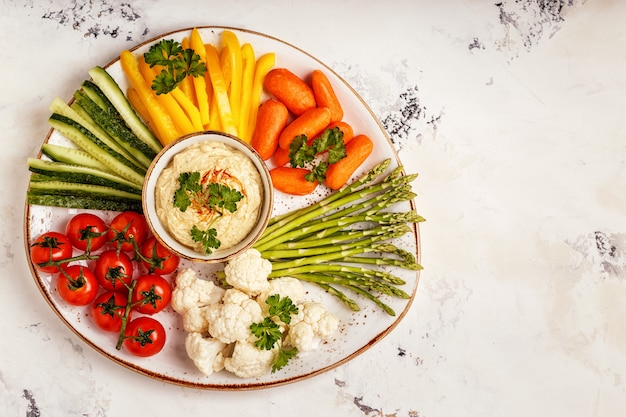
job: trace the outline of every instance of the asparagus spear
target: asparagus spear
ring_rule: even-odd
[[[413,254],[388,242],[412,231],[411,225],[425,220],[414,209],[403,212],[385,211],[398,202],[409,201],[415,197],[410,184],[418,175],[404,175],[401,167],[395,168],[379,182],[375,182],[389,167],[390,161],[386,159],[353,183],[310,206],[273,218],[261,238],[254,246],[264,257],[272,262],[272,271],[269,278],[288,276],[316,284],[338,298],[354,311],[361,309],[356,301],[337,288],[342,287],[375,303],[388,314],[395,315],[393,309],[381,300],[381,295],[404,298],[409,298],[408,294],[398,286],[405,285],[404,279],[376,267],[389,266],[413,270],[421,269]]]

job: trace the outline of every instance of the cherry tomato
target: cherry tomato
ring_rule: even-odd
[[[164,328],[160,322],[148,316],[142,316],[133,320],[128,324],[125,333],[124,346],[132,355],[144,357],[151,356],[161,351],[166,341],[166,333]]]
[[[105,292],[96,298],[93,304],[92,303],[91,315],[94,322],[100,329],[110,332],[119,332],[122,324],[122,318],[124,315],[127,302],[127,297],[120,293],[112,292]]]
[[[142,262],[147,269],[152,273],[163,275],[171,273],[175,271],[179,264],[180,258],[171,252],[164,246],[153,236],[150,236],[140,248],[140,253],[143,258]]]
[[[171,288],[167,280],[158,275],[152,274],[147,274],[137,278],[133,294],[131,300],[135,310],[144,314],[153,314],[158,312],[167,306],[171,298]]]
[[[62,261],[60,260],[71,258],[73,253],[73,249],[70,241],[64,234],[56,232],[46,232],[37,237],[35,241],[31,244],[30,251],[31,260],[36,268],[43,272],[51,273],[55,273],[60,271],[58,267],[53,265],[43,267],[38,265],[40,264],[52,261]],[[67,265],[67,262],[60,265],[63,266]]]
[[[82,251],[95,251],[101,248],[107,241],[107,235],[108,229],[105,222],[101,218],[94,214],[88,213],[81,213],[71,218],[67,223],[65,233],[74,247]]]
[[[135,250],[131,242],[131,238],[135,241],[138,246],[142,245],[149,235],[149,228],[144,216],[140,213],[129,211],[125,211],[115,216],[109,225],[109,231],[107,237],[116,249],[121,245],[121,250],[129,252]]]
[[[97,295],[99,289],[98,282],[93,272],[83,265],[72,265],[66,267],[58,274],[57,281],[57,287],[59,294],[63,300],[72,305],[77,306],[84,306],[93,302]]]
[[[96,261],[94,268],[94,272],[100,286],[106,290],[111,291],[118,291],[125,292],[132,281],[133,269],[133,265],[131,259],[126,253],[122,252],[118,254],[116,250],[110,249],[101,253]]]

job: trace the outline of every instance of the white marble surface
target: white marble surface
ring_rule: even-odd
[[[626,2],[604,0],[534,1],[425,0],[355,1],[178,1],[0,0],[0,130],[2,134],[0,283],[0,416],[123,416],[135,412],[150,416],[251,415],[440,417],[469,416],[623,416],[626,399],[626,101]],[[110,362],[78,339],[54,314],[36,289],[27,266],[23,238],[23,209],[28,177],[25,158],[36,155],[47,131],[48,104],[56,95],[68,99],[91,66],[109,62],[122,49],[163,32],[192,25],[227,25],[260,31],[288,41],[326,62],[358,90],[390,131],[408,171],[421,173],[416,185],[419,212],[428,219],[421,227],[423,271],[417,295],[409,314],[391,334],[355,360],[309,380],[263,391],[221,392],[188,389],[152,380]]]

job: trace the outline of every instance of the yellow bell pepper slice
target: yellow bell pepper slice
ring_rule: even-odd
[[[230,91],[231,82],[233,75],[232,71],[233,69],[229,57],[229,52],[227,49],[223,49],[219,55],[221,69],[227,91]],[[231,112],[232,110],[232,101],[231,103]],[[230,101],[230,93],[229,95],[229,103]]]
[[[255,53],[253,48],[248,42],[241,47],[242,63],[242,74],[241,97],[240,106],[239,129],[239,134],[241,139],[249,143],[251,139],[251,134],[249,130],[248,122],[251,108],[251,95],[256,61],[255,60]]]
[[[131,87],[127,89],[127,97],[133,108],[135,110],[148,126],[154,128],[154,123],[151,118],[147,108],[142,101],[138,93],[135,88]]]
[[[210,99],[209,110],[209,124],[204,126],[208,130],[221,131],[221,124],[219,119],[219,115],[212,83],[210,77],[209,70],[205,74],[205,80],[207,88],[207,94]],[[205,47],[206,50],[206,44]]]
[[[241,104],[242,78],[243,69],[242,56],[240,43],[235,33],[229,30],[224,30],[222,33],[222,42],[223,48],[226,52],[227,61],[230,63],[230,75],[231,73],[229,92],[229,98],[234,122],[239,129],[240,112]]]
[[[197,108],[197,104],[198,106],[195,90],[193,79],[193,76],[186,76],[180,84],[179,87]],[[185,50],[190,48],[190,43],[188,37],[184,37],[181,42],[181,47]]]
[[[158,101],[156,95],[139,71],[139,66],[135,57],[129,50],[123,50],[120,54],[120,62],[122,69],[132,86],[136,90],[149,113],[154,123],[154,127],[161,143],[165,145],[178,138],[180,134],[169,115]]]
[[[215,98],[215,102],[217,107],[222,130],[227,133],[237,136],[238,132],[233,120],[226,84],[221,68],[218,53],[215,47],[210,44],[205,44],[206,56],[206,62],[212,85]]]
[[[253,83],[251,91],[250,108],[250,113],[248,121],[248,134],[251,135],[254,131],[256,124],[257,115],[263,89],[263,83],[265,77],[275,64],[275,53],[267,53],[258,58],[256,63]]]
[[[205,77],[193,77],[194,90],[196,95],[197,103],[203,125],[209,125],[209,98],[207,95]],[[204,43],[198,30],[194,28],[191,33],[190,40],[190,46],[200,57],[201,61],[206,63],[206,52]]]
[[[186,95],[180,87],[176,87],[175,89],[170,92],[170,93],[182,108],[185,113],[194,127],[195,131],[203,131],[203,126],[199,109],[192,101],[187,94]]]
[[[170,116],[176,127],[182,134],[187,134],[195,132],[196,130],[192,123],[174,97],[168,93],[169,94],[161,94],[157,95],[157,99]],[[156,75],[155,70],[148,65],[143,58],[138,58],[140,72],[146,81],[151,85]]]

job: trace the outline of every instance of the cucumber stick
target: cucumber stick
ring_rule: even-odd
[[[130,210],[138,212],[142,211],[141,195],[115,189],[110,187],[85,184],[68,183],[59,181],[35,181],[31,180],[27,194],[27,203],[37,205],[53,206],[70,208],[102,210],[123,211]]]
[[[31,172],[42,175],[38,178],[30,178],[37,181],[44,180],[56,180],[60,181],[87,184],[108,186],[120,190],[138,194],[141,194],[142,187],[132,182],[118,176],[92,168],[42,160],[37,158],[28,158],[28,167]]]
[[[50,125],[81,148],[92,155],[96,159],[113,171],[116,174],[126,179],[139,185],[143,184],[145,173],[133,164],[122,155],[108,146],[85,127],[71,119],[57,113],[53,113],[49,119]]]
[[[128,126],[135,134],[138,138],[148,145],[152,150],[158,153],[162,149],[162,145],[156,137],[143,122],[136,113],[130,104],[124,93],[119,86],[106,70],[101,67],[97,66],[88,71],[92,80],[102,91],[117,110]]]
[[[59,181],[31,181],[29,185],[29,191],[34,194],[63,195],[81,197],[102,198],[114,200],[120,200],[137,201],[141,202],[141,196],[142,195],[99,185],[83,184],[71,183]]]
[[[127,125],[124,119],[98,86],[92,82],[87,80],[82,84],[82,90],[75,93],[75,97],[78,103],[102,129],[103,129],[138,161],[147,168],[158,152],[151,149],[146,143],[139,139],[131,129]]]
[[[59,98],[55,98],[50,106],[50,110],[54,113],[64,116],[79,124],[86,129],[90,131],[92,135],[96,137],[109,148],[121,155],[130,162],[141,170],[145,174],[146,168],[140,163],[125,149],[118,144],[114,139],[110,137],[108,133],[94,122],[86,112],[74,101],[71,106],[64,102]]]
[[[53,161],[73,165],[81,166],[96,169],[103,172],[111,173],[112,171],[106,166],[92,156],[92,155],[81,149],[68,147],[49,143],[44,143],[41,148],[42,154],[46,156]]]
[[[142,212],[141,202],[133,200],[119,200],[107,198],[84,196],[62,195],[28,191],[27,194],[27,203],[34,205],[50,206],[81,209],[85,209],[119,211],[131,211]]]

